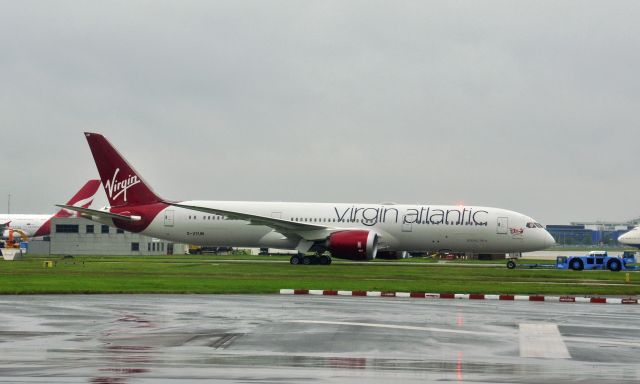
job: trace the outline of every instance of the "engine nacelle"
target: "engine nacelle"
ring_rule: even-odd
[[[377,252],[378,235],[374,232],[366,230],[346,230],[331,234],[328,240],[327,248],[333,257],[355,260],[370,260],[375,259]]]

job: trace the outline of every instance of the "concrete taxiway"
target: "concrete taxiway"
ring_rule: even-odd
[[[340,383],[360,382],[377,383],[400,382],[511,382],[532,383],[569,382],[640,383],[640,307],[526,302],[429,301],[424,299],[255,295],[50,295],[46,296],[0,296],[0,382],[21,383],[150,383],[190,382],[269,383],[295,382]]]

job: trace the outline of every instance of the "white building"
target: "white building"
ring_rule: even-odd
[[[186,246],[129,232],[81,218],[58,218],[52,220],[49,241],[30,241],[28,253],[35,254],[78,255],[161,255],[186,254]]]

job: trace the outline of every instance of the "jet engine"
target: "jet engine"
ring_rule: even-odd
[[[331,234],[327,243],[327,248],[333,257],[355,260],[370,260],[375,259],[377,251],[378,235],[374,232],[366,230],[346,230]]]

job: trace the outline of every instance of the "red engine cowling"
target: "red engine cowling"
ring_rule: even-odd
[[[376,233],[366,230],[348,230],[334,233],[329,237],[327,247],[333,257],[355,260],[368,260],[375,259],[377,251],[378,236]]]

